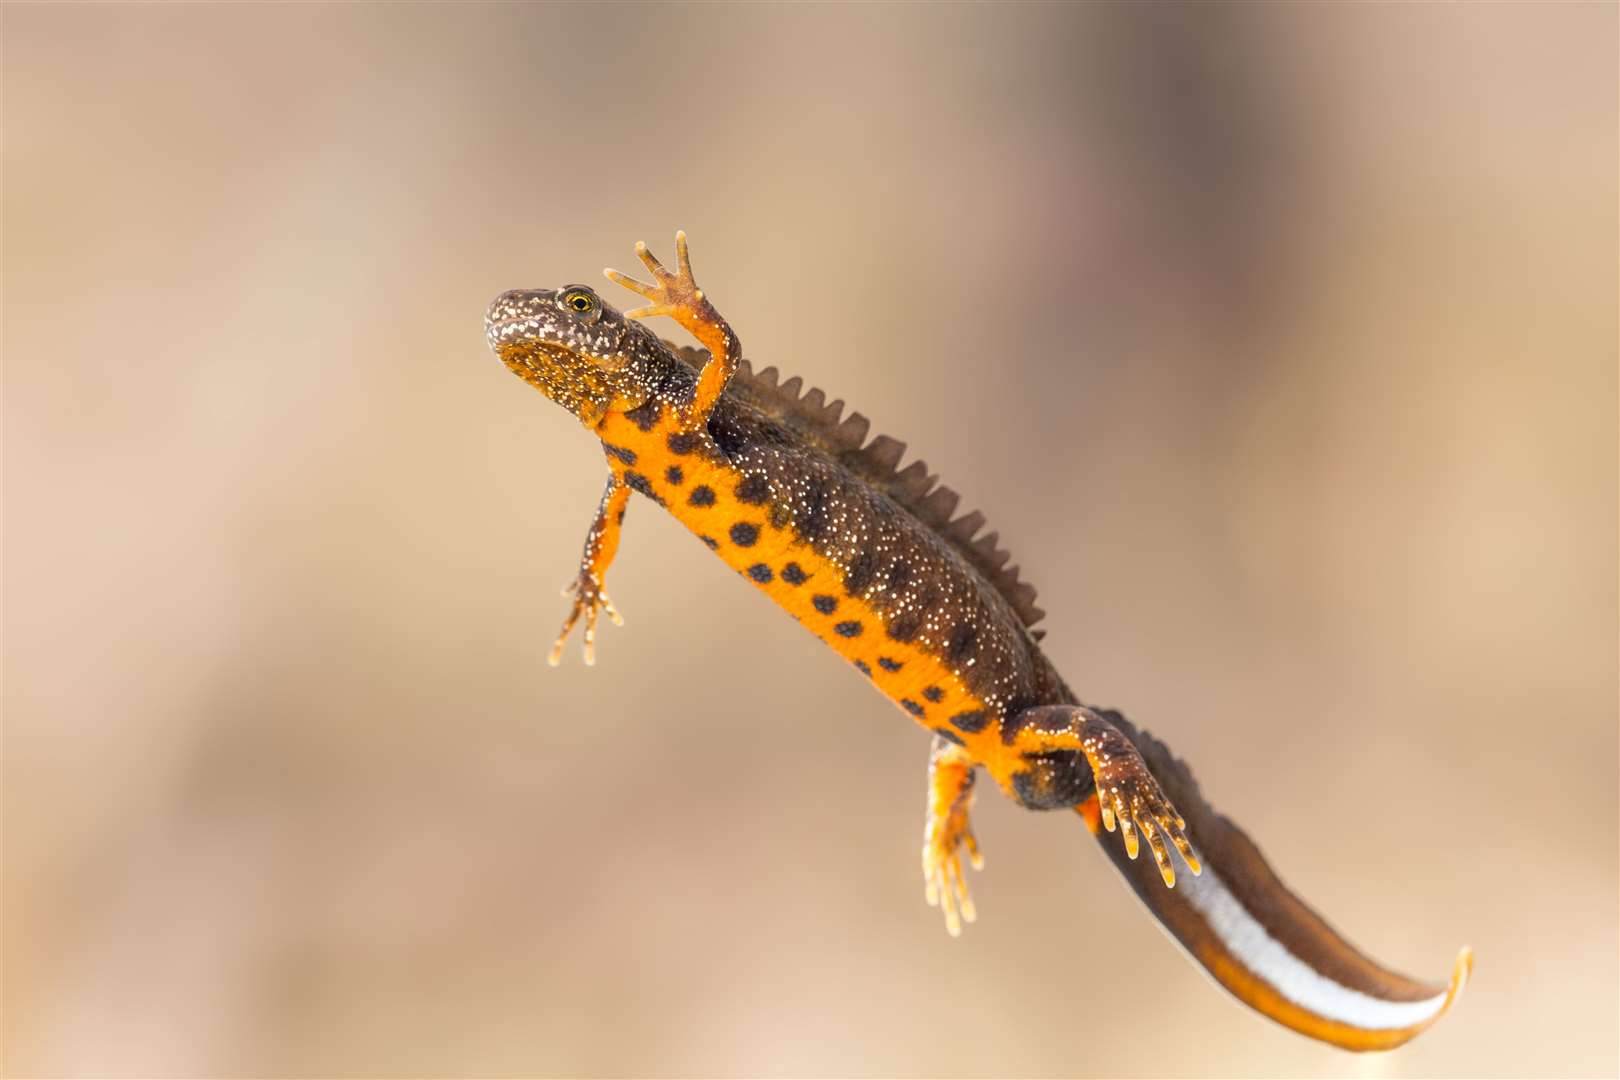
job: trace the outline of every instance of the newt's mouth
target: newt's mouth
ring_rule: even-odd
[[[486,339],[490,346],[498,352],[509,349],[544,350],[556,358],[569,350],[555,339],[556,327],[548,320],[540,317],[524,315],[515,315],[493,320],[486,320]]]
[[[524,329],[533,330],[537,335],[547,323],[537,316],[515,315],[493,320],[486,320],[486,333],[503,339],[511,338],[517,330]]]

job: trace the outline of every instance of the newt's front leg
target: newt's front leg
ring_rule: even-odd
[[[604,575],[617,551],[622,523],[630,492],[619,473],[610,472],[608,482],[584,545],[578,575],[564,590],[563,596],[573,596],[573,604],[548,658],[551,666],[558,666],[567,637],[583,614],[585,621],[583,654],[586,665],[593,665],[595,657],[595,635],[599,611],[605,611],[616,625],[622,625],[622,619],[604,589]]]
[[[929,905],[942,907],[948,932],[954,937],[960,934],[962,921],[975,922],[976,912],[962,868],[959,848],[965,847],[974,870],[983,868],[983,860],[969,822],[975,776],[975,763],[962,748],[936,734],[931,747],[929,766],[929,788],[922,856],[926,898]]]
[[[636,244],[636,253],[654,277],[654,284],[645,284],[612,269],[603,272],[609,279],[651,301],[648,305],[626,313],[627,317],[644,318],[665,315],[672,317],[695,337],[709,352],[710,358],[700,374],[693,399],[683,420],[689,431],[705,426],[711,411],[741,361],[740,341],[694,282],[684,230],[676,233],[677,271],[672,275],[641,241]]]

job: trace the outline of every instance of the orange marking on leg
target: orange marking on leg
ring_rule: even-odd
[[[652,284],[642,283],[610,268],[604,272],[609,279],[651,301],[649,305],[627,312],[626,316],[632,318],[671,317],[692,334],[709,352],[710,358],[701,373],[685,423],[690,428],[701,427],[740,363],[741,348],[735,334],[697,286],[691,268],[685,231],[676,234],[677,270],[673,273],[667,270],[642,241],[636,244],[636,253],[655,280]]]
[[[1100,804],[1095,791],[1075,808],[1083,819],[1087,827],[1094,835],[1100,833],[1102,826]]]

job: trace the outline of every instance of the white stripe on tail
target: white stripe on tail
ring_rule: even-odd
[[[1132,861],[1117,838],[1101,831],[1094,797],[1078,808],[1131,888],[1177,944],[1221,986],[1242,1003],[1301,1034],[1352,1050],[1388,1050],[1413,1038],[1443,1015],[1461,992],[1471,971],[1472,955],[1466,947],[1458,953],[1448,985],[1422,983],[1384,968],[1351,946],[1319,916],[1287,889],[1243,831],[1207,804],[1190,772],[1158,740],[1139,732],[1115,711],[1102,713],[1132,740],[1168,797],[1187,822],[1187,833],[1203,865],[1202,875],[1179,873],[1173,889],[1166,888],[1151,858]]]

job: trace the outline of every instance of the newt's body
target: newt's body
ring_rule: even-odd
[[[678,236],[679,272],[672,275],[637,245],[656,282],[650,287],[608,274],[654,303],[622,316],[584,286],[505,293],[493,303],[485,321],[490,344],[512,370],[573,412],[602,439],[610,474],[573,589],[576,601],[551,660],[578,619],[584,617],[586,660],[592,660],[598,610],[618,618],[602,587],[632,490],[668,509],[735,570],[847,659],[906,715],[933,733],[923,861],[929,901],[941,903],[952,934],[975,915],[960,865],[960,848],[979,861],[968,819],[975,768],[982,767],[1014,800],[1031,809],[1076,809],[1094,834],[1120,826],[1125,846],[1103,845],[1136,892],[1192,957],[1241,1001],[1307,1035],[1354,1049],[1388,1048],[1410,1039],[1444,1013],[1467,975],[1468,953],[1460,954],[1449,988],[1419,983],[1380,968],[1354,950],[1282,886],[1244,834],[1205,803],[1185,766],[1118,714],[1085,707],[1059,677],[1028,627],[1040,617],[1031,587],[1019,581],[977,513],[951,520],[958,500],[918,463],[897,469],[903,446],[881,435],[867,443],[867,421],[769,371],[754,375],[742,360],[740,343],[692,281],[683,237]],[[668,345],[630,317],[672,315],[707,347],[707,353]],[[1137,861],[1139,831],[1154,859]]]

